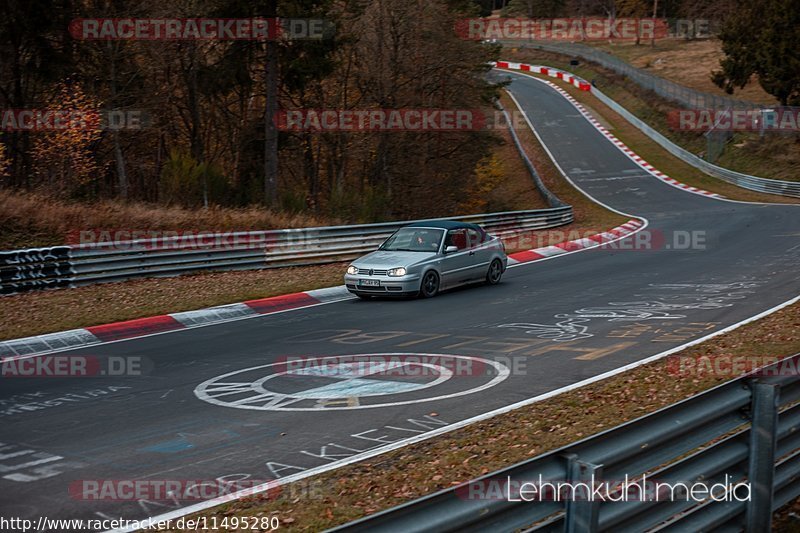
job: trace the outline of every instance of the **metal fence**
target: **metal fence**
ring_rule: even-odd
[[[629,111],[607,96],[598,89],[593,86],[592,94],[614,111],[631,123],[663,148],[686,163],[710,175],[743,188],[764,193],[795,197],[800,197],[800,182],[767,179],[741,173],[715,165],[677,145]]]
[[[591,91],[597,98],[644,133],[663,148],[686,163],[712,176],[746,189],[769,194],[794,197],[800,197],[800,182],[776,180],[753,176],[717,166],[710,162],[675,144],[655,129],[613,100],[596,87],[592,86]],[[707,134],[709,150],[706,151],[709,159],[714,160],[720,155],[725,142],[730,138],[730,133],[713,130]],[[571,46],[579,46],[594,52],[603,53],[592,48],[581,45],[557,44],[537,45],[537,47],[567,54]],[[677,85],[661,78],[639,71],[642,76],[650,76],[668,84]],[[723,105],[728,102],[740,102],[735,100],[722,98],[716,105]],[[609,55],[614,61],[622,63],[632,69],[639,70]],[[729,113],[733,110],[729,107],[724,109]],[[698,92],[684,87],[687,91]],[[706,95],[710,98],[716,95]]]
[[[4,295],[45,288],[70,287],[144,277],[163,277],[203,271],[240,270],[317,264],[350,260],[375,249],[393,232],[411,221],[373,224],[246,232],[236,232],[119,242],[112,242],[0,252],[0,294]],[[572,206],[560,206],[555,208],[485,214],[437,219],[466,221],[480,224],[490,233],[502,238],[530,231],[555,227],[571,223],[573,219]]]
[[[454,488],[450,488],[338,528],[346,532],[545,531],[588,532],[603,531],[745,531],[756,533],[768,531],[772,512],[800,495],[800,380],[797,376],[800,354],[765,368],[757,375],[742,377],[633,421]],[[703,500],[662,495],[663,499],[631,497],[629,501],[615,502],[579,498],[519,501],[521,483],[557,482],[572,483],[623,479],[627,475],[631,481],[644,474],[651,479],[674,486],[683,482],[688,489],[696,483],[750,483],[750,500],[745,502],[741,486],[737,495],[726,491],[727,501]],[[486,490],[499,484],[501,491]],[[723,500],[718,490],[715,500]]]
[[[576,43],[552,43],[533,41],[531,42],[506,42],[505,45],[531,48],[578,57],[591,61],[625,76],[644,88],[650,90],[667,99],[678,103],[690,109],[716,109],[757,110],[764,106],[755,103],[713,94],[695,90],[642,70],[608,53],[593,47]]]
[[[627,62],[594,47],[576,43],[550,43],[537,41],[521,42],[506,41],[505,45],[537,49],[582,58],[600,65],[628,78],[643,88],[654,92],[665,99],[675,102],[689,109],[727,111],[736,111],[740,110],[761,111],[765,106],[757,103],[704,92],[692,89],[637,68]],[[715,162],[722,153],[726,145],[733,137],[730,131],[713,130],[706,134],[706,160],[711,163]]]

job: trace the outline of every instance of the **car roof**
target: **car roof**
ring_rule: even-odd
[[[450,230],[455,229],[460,229],[464,228],[469,229],[481,230],[480,226],[474,224],[456,221],[444,220],[434,220],[430,221],[421,221],[412,223],[404,227],[412,228],[416,227],[425,228],[433,228]]]

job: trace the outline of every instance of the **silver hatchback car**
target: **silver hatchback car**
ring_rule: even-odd
[[[448,221],[415,222],[400,229],[390,236],[377,250],[358,259],[349,266],[344,278],[347,289],[361,298],[376,296],[410,296],[433,297],[441,290],[484,280],[487,284],[498,284],[509,262],[501,239],[487,234],[480,226],[468,223]]]

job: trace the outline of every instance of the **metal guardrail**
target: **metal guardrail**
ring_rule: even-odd
[[[70,287],[144,277],[162,277],[202,271],[258,269],[316,264],[350,260],[374,249],[396,230],[412,221],[373,224],[211,234],[203,236],[181,237],[89,244],[0,252],[0,295],[47,288]],[[502,238],[525,232],[569,224],[573,219],[572,206],[564,206],[546,209],[494,213],[436,219],[466,221],[480,224],[490,233]]]
[[[414,221],[373,224],[211,234],[180,237],[55,247],[0,252],[0,296],[38,289],[70,287],[145,277],[163,277],[203,271],[227,271],[321,264],[352,259],[373,250],[397,229]],[[503,238],[526,232],[565,225],[573,222],[573,209],[547,189],[524,150],[507,113],[503,110],[510,134],[537,188],[551,208],[545,209],[484,214],[425,220],[462,220],[480,224],[493,235]]]
[[[636,127],[663,148],[686,163],[708,174],[740,187],[759,192],[784,196],[800,197],[800,182],[796,182],[768,179],[745,174],[717,166],[686,150],[677,145],[593,86],[591,92],[601,101]]]
[[[550,207],[559,207],[567,205],[556,195],[547,188],[538,172],[527,154],[517,133],[512,125],[512,119],[506,110],[498,100],[497,105],[503,114],[505,121],[509,125],[508,130],[517,149],[536,187],[545,199]]]
[[[537,41],[525,42],[515,42],[509,41],[503,43],[509,46],[532,48],[578,57],[591,61],[625,76],[644,88],[652,91],[666,99],[677,102],[690,109],[736,109],[753,110],[760,109],[765,106],[756,103],[695,90],[640,69],[613,55],[593,47],[577,43],[550,43]]]
[[[537,43],[506,43],[517,46],[534,48],[569,55],[577,56],[592,61],[626,76],[644,88],[651,90],[665,98],[675,101],[694,109],[762,109],[760,105],[750,102],[728,98],[694,90],[645,72],[611,55],[588,46],[571,43]],[[800,197],[800,182],[777,180],[748,175],[718,166],[677,145],[592,85],[591,92],[600,100],[640,130],[663,148],[686,163],[712,176],[745,189],[763,193],[794,197]]]
[[[758,376],[744,376],[630,422],[578,442],[466,483],[339,527],[335,531],[347,532],[554,531],[578,532],[615,531],[746,531],[754,533],[768,532],[772,512],[800,495],[800,379],[798,375],[799,354],[762,369]],[[635,479],[644,473],[650,479],[674,485],[703,482],[708,486],[729,480],[729,486],[747,480],[751,488],[749,501],[714,501],[711,497],[698,503],[689,498],[665,498],[660,501],[641,501],[638,497],[622,503],[583,498],[519,501],[521,483],[555,482],[574,483],[609,480]],[[493,482],[505,488],[501,493],[486,490]],[[791,375],[780,375],[779,369],[791,370]]]

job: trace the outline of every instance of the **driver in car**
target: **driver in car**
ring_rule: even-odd
[[[429,233],[417,233],[415,240],[417,248],[427,250],[434,250],[438,249],[438,243],[431,239]]]

